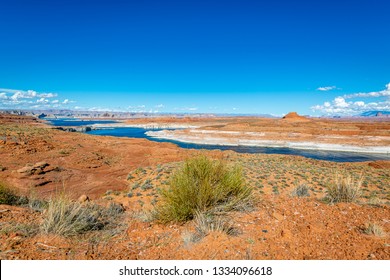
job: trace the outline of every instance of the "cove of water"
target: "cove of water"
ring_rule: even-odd
[[[105,120],[84,120],[72,118],[65,119],[67,118],[55,119],[53,119],[45,118],[46,122],[47,120],[51,125],[56,126],[64,127],[73,126],[89,126],[95,124],[106,124],[117,123],[117,121]]]
[[[273,154],[296,155],[319,160],[323,160],[337,162],[358,162],[378,160],[390,160],[390,155],[382,154],[357,153],[332,151],[310,150],[306,150],[286,148],[262,147],[238,146],[227,146],[213,145],[197,144],[185,143],[177,141],[164,139],[153,138],[144,134],[152,129],[134,128],[103,128],[105,129],[93,130],[86,134],[106,136],[126,137],[137,138],[145,138],[152,141],[159,142],[168,142],[176,144],[181,148],[194,149],[205,149],[212,150],[216,149],[223,150],[231,150],[240,153],[253,153]]]
[[[125,127],[111,128],[107,127],[87,132],[87,134],[105,136],[109,136],[135,138],[143,138],[157,142],[168,142],[173,143],[182,148],[190,149],[227,150],[231,150],[240,153],[253,153],[273,154],[296,155],[319,160],[323,160],[337,162],[358,162],[378,160],[390,160],[390,154],[380,154],[358,153],[333,151],[311,150],[306,150],[287,148],[261,147],[217,145],[196,144],[186,143],[173,140],[153,138],[144,134],[152,129],[135,128]],[[51,125],[58,126],[89,126],[95,124],[106,124],[117,123],[117,121],[105,120],[85,120],[70,118],[66,119],[62,118],[60,119],[46,119]]]

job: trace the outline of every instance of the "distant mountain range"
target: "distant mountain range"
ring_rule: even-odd
[[[363,113],[362,113],[358,116],[368,117],[388,115],[390,115],[390,111],[368,111]]]

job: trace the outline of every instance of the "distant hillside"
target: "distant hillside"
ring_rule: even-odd
[[[282,119],[286,121],[309,121],[311,120],[307,118],[298,114],[295,112],[291,112],[287,114],[282,118]]]
[[[366,112],[365,112],[359,115],[359,116],[368,117],[378,116],[385,115],[390,115],[390,111],[368,111]]]

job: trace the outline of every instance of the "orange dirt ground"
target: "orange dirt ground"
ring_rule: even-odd
[[[228,141],[232,139],[241,139],[271,141],[304,142],[313,142],[323,144],[337,144],[350,145],[359,147],[376,146],[390,146],[390,118],[369,118],[365,119],[361,118],[341,119],[311,118],[304,117],[292,112],[281,118],[234,117],[228,118],[223,118],[219,117],[206,119],[202,118],[190,118],[176,119],[170,118],[150,119],[136,119],[127,121],[128,124],[139,123],[149,124],[153,123],[162,125],[166,125],[174,123],[179,124],[188,124],[198,126],[196,129],[189,129],[174,131],[170,131],[169,134],[178,138],[184,139],[189,136],[204,138],[217,137],[217,142],[224,141]]]
[[[0,259],[278,259],[390,259],[390,161],[355,163],[336,163],[282,155],[248,155],[231,152],[184,150],[173,144],[152,142],[145,139],[132,139],[94,136],[56,130],[32,118],[0,114],[0,181],[14,189],[20,194],[46,199],[60,192],[65,192],[75,199],[84,194],[91,199],[90,203],[106,205],[112,202],[121,203],[126,210],[115,234],[104,236],[94,233],[73,237],[46,235],[38,230],[45,214],[27,207],[0,205]],[[153,210],[154,200],[159,198],[157,188],[164,188],[170,174],[183,160],[199,153],[242,165],[247,183],[253,187],[256,200],[255,208],[248,212],[232,212],[229,217],[238,233],[233,237],[220,232],[210,232],[202,240],[190,241],[191,234],[195,232],[194,222],[164,225],[148,218],[148,211]],[[374,121],[306,119],[300,117],[298,122],[287,119],[230,118],[194,119],[162,119],[153,121],[161,123],[179,122],[200,124],[203,129],[241,131],[266,131],[320,135],[390,137],[390,123],[387,119]],[[356,203],[327,204],[323,200],[326,182],[330,180],[332,170],[341,170],[364,176],[363,197]],[[297,182],[309,184],[312,188],[310,197],[301,198],[291,197],[291,192]],[[366,233],[365,229],[369,223],[374,223],[382,228],[382,235],[378,236]],[[145,190],[134,186],[149,179],[154,188]],[[150,123],[151,119],[135,120],[139,123]],[[382,145],[390,145],[384,139]]]

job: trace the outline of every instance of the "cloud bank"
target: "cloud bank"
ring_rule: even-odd
[[[0,108],[11,109],[47,109],[66,108],[66,105],[76,102],[68,99],[61,101],[58,99],[54,99],[59,95],[56,93],[42,93],[32,90],[20,90],[12,89],[0,88]]]
[[[346,116],[356,115],[368,111],[390,111],[390,84],[389,82],[384,90],[372,92],[364,93],[355,93],[336,97],[333,101],[329,102],[325,102],[321,105],[316,105],[310,108],[314,111],[321,112],[326,115],[348,115]],[[361,98],[369,98],[371,101],[362,101]]]

